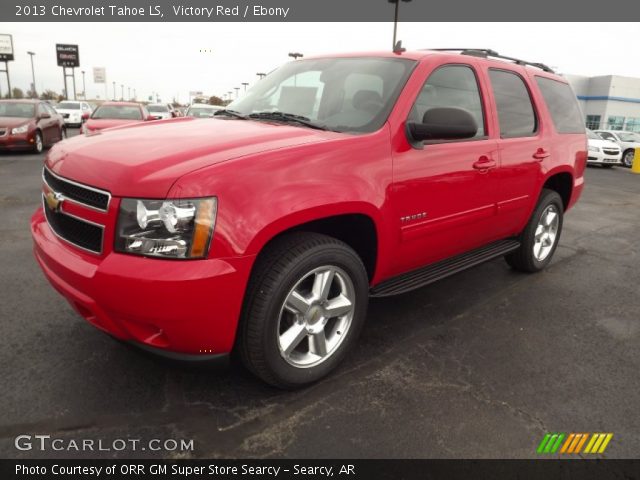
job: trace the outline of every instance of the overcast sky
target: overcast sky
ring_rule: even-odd
[[[55,43],[79,44],[81,68],[76,70],[77,92],[83,91],[80,70],[85,70],[87,94],[91,98],[104,98],[105,87],[93,83],[92,67],[106,67],[109,99],[113,96],[112,80],[116,82],[118,98],[121,84],[136,90],[139,99],[145,98],[155,91],[165,100],[188,101],[189,90],[202,91],[208,95],[222,95],[245,82],[255,83],[257,72],[267,72],[289,60],[287,52],[298,51],[308,55],[336,52],[383,50],[391,48],[393,23],[93,23],[0,23],[0,33],[12,33],[16,58],[10,65],[12,86],[28,90],[31,80],[31,69],[27,50],[35,52],[36,90],[51,89],[62,92],[62,69],[56,66]],[[639,23],[400,23],[397,34],[407,48],[465,47],[490,48],[503,54],[546,63],[564,73],[595,75],[614,74],[639,77],[638,46],[631,42],[620,42],[630,32],[638,31]],[[6,94],[6,79],[0,75],[1,92]]]

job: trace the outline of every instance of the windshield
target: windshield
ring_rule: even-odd
[[[600,140],[604,139],[594,132],[588,129],[586,130],[587,134],[587,136],[589,139]]]
[[[140,108],[136,106],[116,105],[103,105],[96,109],[91,118],[96,119],[119,119],[142,120],[142,114]]]
[[[618,135],[621,141],[626,142],[640,142],[640,134],[629,132],[627,133],[618,133]]]
[[[80,109],[80,105],[79,103],[67,102],[62,102],[56,106],[56,109],[79,110]]]
[[[164,105],[149,105],[147,108],[149,112],[168,112],[168,107]]]
[[[416,62],[407,59],[366,57],[362,58],[338,58],[299,60],[284,65],[261,80],[243,97],[230,103],[227,108],[245,115],[267,112],[280,112],[304,117],[319,126],[339,132],[372,132],[380,128],[386,120],[399,94]]]
[[[213,117],[216,112],[221,109],[218,107],[205,107],[199,106],[201,107],[190,107],[186,115],[188,116],[202,118],[208,118]]]
[[[31,118],[35,116],[35,105],[30,103],[12,102],[0,102],[0,117],[8,117],[27,118]]]

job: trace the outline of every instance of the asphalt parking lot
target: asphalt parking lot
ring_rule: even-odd
[[[282,392],[266,386],[236,365],[225,371],[192,370],[158,361],[124,346],[86,324],[46,282],[32,256],[28,221],[39,201],[42,155],[0,153],[0,312],[2,339],[0,346],[0,456],[13,458],[66,457],[188,457],[419,458],[534,458],[536,447],[546,432],[614,432],[605,456],[612,458],[637,457],[640,442],[640,177],[623,168],[588,168],[586,190],[578,206],[566,216],[561,244],[549,269],[538,275],[517,274],[499,259],[417,291],[394,298],[372,300],[366,328],[356,349],[334,375],[303,392]],[[14,439],[19,434],[47,434],[64,439],[169,438],[194,440],[194,452],[105,451],[87,453],[15,450]]]

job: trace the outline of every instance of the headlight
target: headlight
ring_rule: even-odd
[[[28,130],[28,124],[26,124],[19,127],[13,128],[11,131],[12,134],[19,134],[26,133]]]
[[[600,151],[600,148],[598,147],[593,146],[589,146],[588,149],[589,151],[598,152]]]
[[[157,200],[123,199],[120,206],[115,243],[115,250],[121,252],[156,257],[190,259],[206,257],[215,225],[217,209],[217,199],[214,197],[199,199]]]

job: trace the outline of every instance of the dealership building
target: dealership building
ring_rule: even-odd
[[[573,75],[565,75],[566,79],[570,82],[579,100],[585,120],[586,126],[591,129],[603,129],[624,130],[640,132],[640,78],[625,77],[612,75],[592,77]]]

